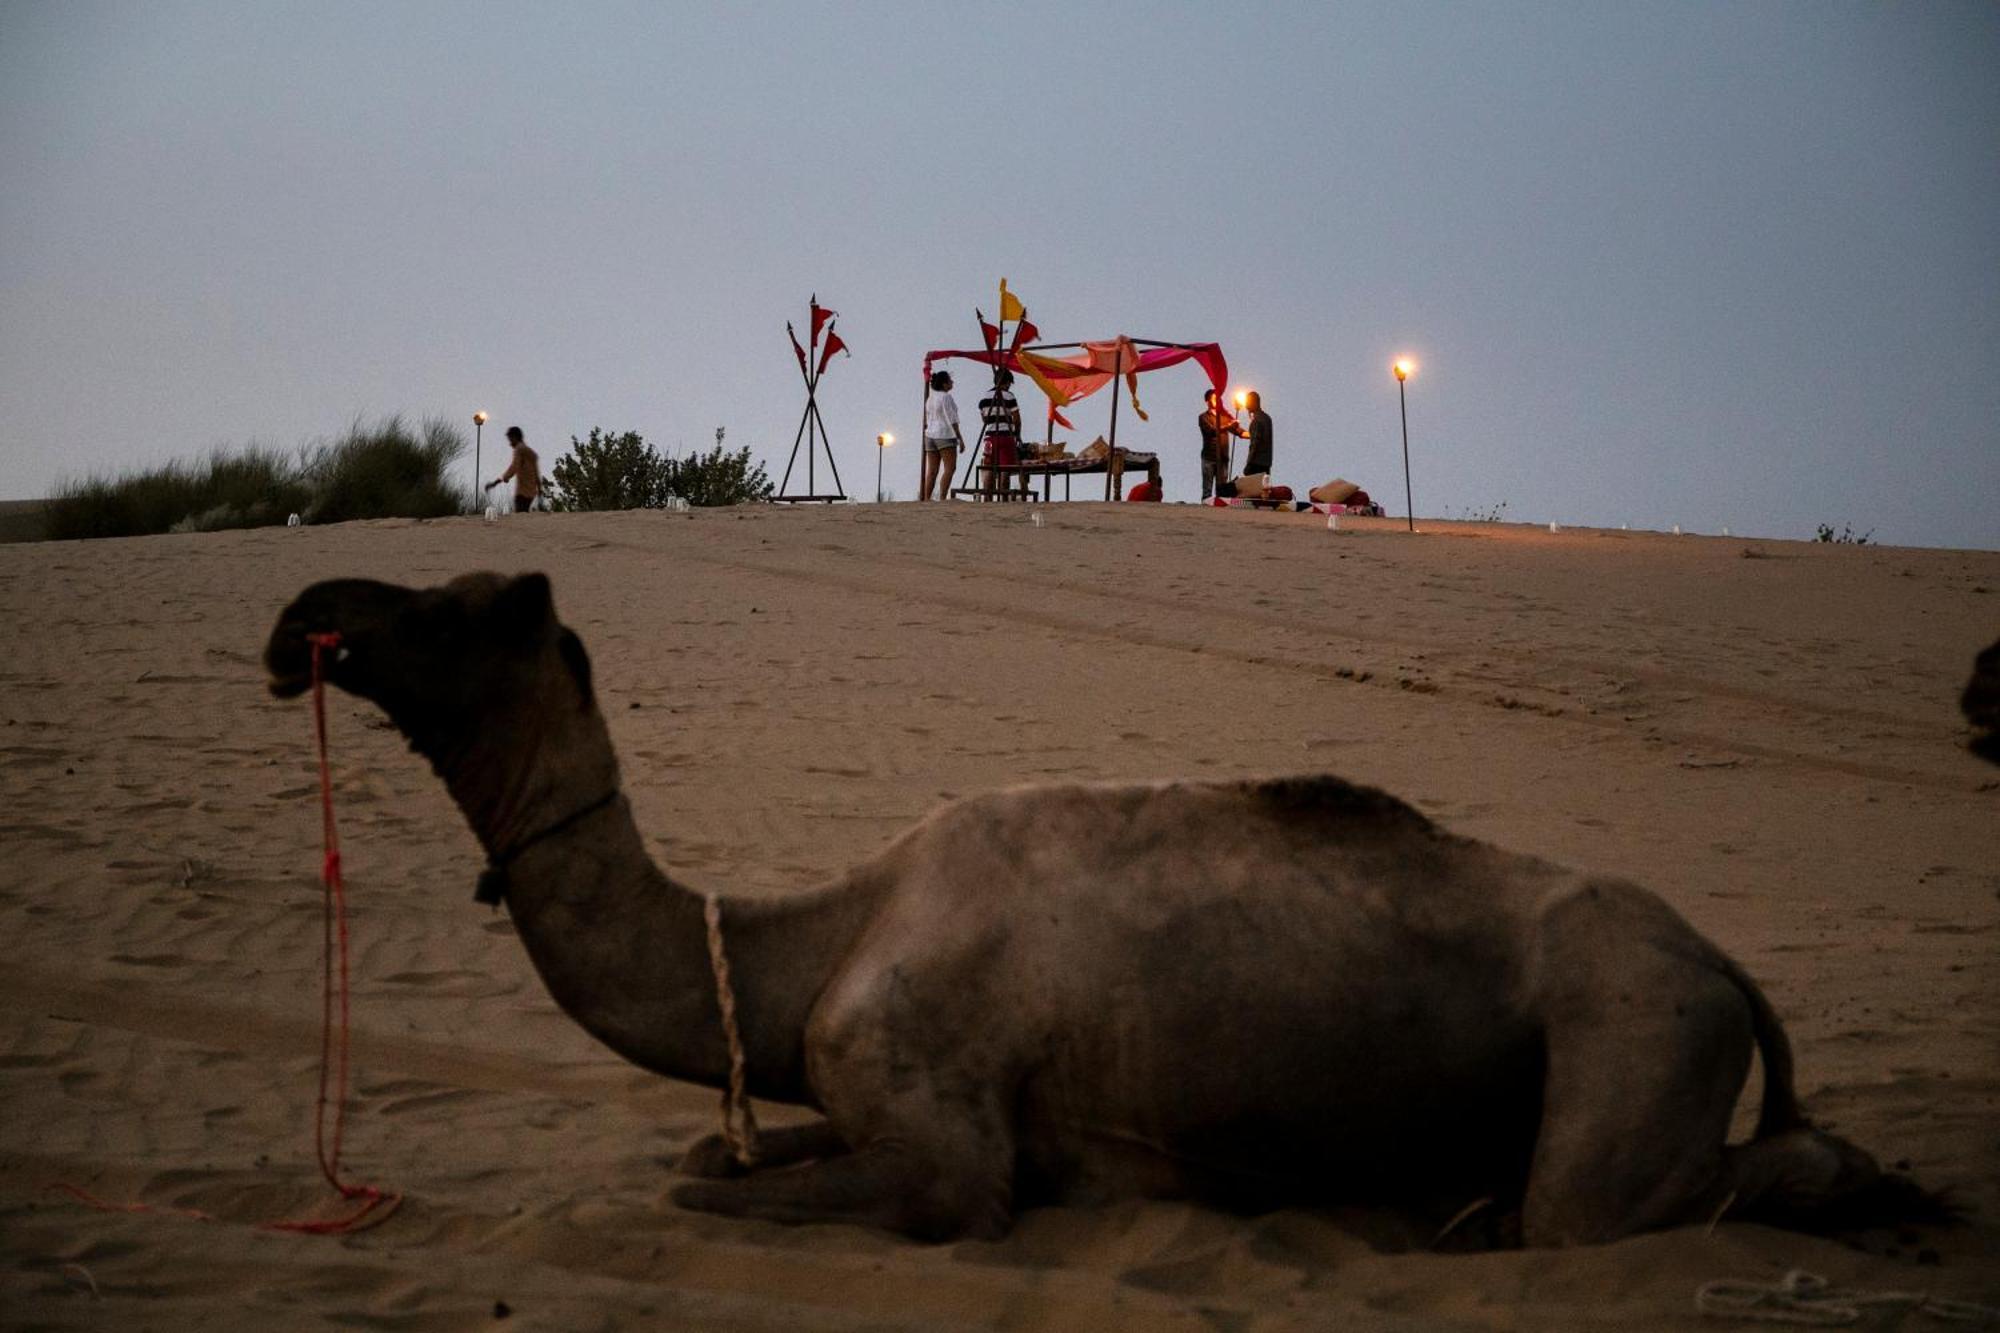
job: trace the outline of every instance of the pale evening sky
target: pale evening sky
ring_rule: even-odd
[[[888,489],[914,495],[922,352],[969,344],[1003,274],[1047,336],[1219,340],[1237,383],[1261,388],[1276,421],[1277,479],[1302,488],[1339,473],[1403,510],[1393,354],[1411,353],[1410,441],[1419,516],[1507,507],[1508,518],[1808,537],[1821,521],[1909,544],[2000,547],[2000,5],[1982,3],[1282,4],[121,4],[0,1],[0,499],[46,495],[60,478],[142,467],[253,441],[285,449],[388,412],[521,424],[549,462],[596,424],[684,452],[721,426],[781,472],[803,399],[784,328],[818,291],[853,348],[821,389],[848,494],[873,498],[876,432],[894,431]],[[1169,498],[1193,498],[1201,375],[1191,365],[1142,380],[1149,424],[1120,409],[1120,441],[1164,454]],[[1107,424],[1102,394],[1076,411],[1081,444]]]

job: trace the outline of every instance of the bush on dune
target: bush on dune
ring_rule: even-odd
[[[282,524],[294,512],[313,524],[391,517],[433,518],[465,511],[468,493],[447,480],[467,445],[457,426],[431,418],[414,430],[393,415],[370,427],[358,421],[339,439],[303,448],[294,460],[255,446],[235,452],[217,451],[202,463],[173,462],[148,472],[64,482],[47,507],[47,536],[70,539],[199,532]],[[676,495],[699,507],[767,500],[774,486],[747,448],[726,453],[721,446],[680,459],[660,455],[636,432],[610,433],[595,427],[584,442],[572,437],[572,449],[551,470],[549,493],[555,509],[581,511],[663,507]]]
[[[675,490],[694,506],[718,506],[771,499],[774,488],[761,464],[753,463],[747,446],[728,454],[719,443],[705,455],[693,453],[675,464]]]
[[[558,511],[600,511],[663,507],[673,490],[673,463],[644,442],[639,432],[631,431],[616,434],[594,427],[585,441],[572,436],[570,452],[554,463],[550,475],[550,505]]]
[[[558,511],[598,511],[664,507],[673,496],[700,507],[768,500],[774,489],[762,465],[752,461],[748,447],[728,454],[719,443],[705,455],[692,452],[683,460],[661,455],[634,430],[616,434],[594,427],[586,441],[572,437],[572,449],[551,468],[551,503]]]
[[[400,417],[392,416],[371,430],[356,423],[341,440],[308,451],[303,470],[313,495],[305,516],[313,524],[386,517],[431,518],[463,511],[464,498],[445,480],[451,464],[464,453],[465,443],[457,428],[436,418],[423,423],[421,438],[406,427]]]
[[[58,540],[245,528],[281,522],[305,506],[311,495],[297,468],[271,452],[253,448],[233,455],[218,451],[203,464],[172,463],[151,472],[131,474],[115,479],[95,477],[62,485],[48,507],[48,536]]]
[[[451,463],[464,453],[465,442],[454,426],[435,420],[424,422],[419,437],[392,416],[370,430],[357,422],[341,440],[303,450],[296,461],[255,446],[232,453],[218,450],[201,464],[173,462],[152,471],[62,483],[47,507],[47,536],[57,540],[213,531],[281,524],[295,512],[316,523],[387,517],[435,517],[463,510],[463,498],[445,481]]]

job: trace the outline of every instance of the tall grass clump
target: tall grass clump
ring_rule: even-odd
[[[172,462],[151,471],[62,482],[47,507],[47,536],[56,540],[212,531],[282,524],[295,512],[314,524],[383,517],[438,517],[464,510],[466,497],[447,481],[451,464],[466,451],[462,434],[448,422],[427,419],[416,433],[393,415],[370,429],[357,422],[342,439],[304,448],[294,460],[255,446],[234,452],[218,450],[201,463]]]
[[[452,463],[465,453],[465,439],[455,426],[438,418],[424,421],[418,434],[406,426],[400,416],[391,416],[370,429],[357,422],[342,439],[306,450],[302,470],[313,495],[305,517],[314,524],[393,516],[427,518],[449,515],[465,509],[464,496],[446,480]]]
[[[96,476],[60,484],[47,509],[47,535],[56,540],[212,531],[283,523],[290,513],[303,511],[312,494],[298,467],[275,453],[253,447],[233,454],[218,450],[202,463],[174,462],[153,471],[111,478]]]

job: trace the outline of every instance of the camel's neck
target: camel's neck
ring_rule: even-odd
[[[651,862],[624,797],[590,810],[617,782],[617,766],[600,718],[593,710],[572,720],[583,733],[530,749],[565,757],[559,765],[537,756],[464,753],[438,765],[489,855],[504,867],[508,909],[537,970],[559,1005],[597,1038],[636,1064],[679,1078],[721,1087],[729,1071],[701,895],[667,877]],[[722,924],[752,1094],[778,1101],[811,1102],[803,1071],[803,1032],[807,1017],[872,906],[872,895],[845,882],[793,898],[764,900],[723,897]]]

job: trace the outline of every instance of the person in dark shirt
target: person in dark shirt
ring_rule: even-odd
[[[1273,454],[1272,441],[1272,417],[1262,410],[1260,394],[1253,391],[1246,394],[1245,407],[1249,417],[1247,436],[1249,441],[1247,457],[1243,469],[1244,474],[1268,474],[1272,469]]]
[[[1212,493],[1219,494],[1218,484],[1227,480],[1229,465],[1229,436],[1243,437],[1248,433],[1222,407],[1220,393],[1211,388],[1205,395],[1206,409],[1198,419],[1202,441],[1201,467],[1202,485],[1201,498],[1206,501]]]

